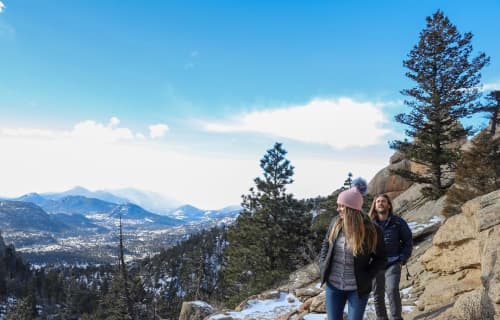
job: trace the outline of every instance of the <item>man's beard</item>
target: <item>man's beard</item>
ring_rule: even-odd
[[[376,210],[378,214],[384,215],[389,213],[389,211],[390,210],[386,209],[382,211],[380,210]]]

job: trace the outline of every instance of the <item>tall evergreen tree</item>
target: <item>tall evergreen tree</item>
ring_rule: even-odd
[[[286,152],[281,143],[276,143],[272,149],[268,150],[259,163],[264,175],[255,179],[255,189],[251,188],[249,194],[243,196],[243,210],[233,227],[228,230],[228,240],[229,244],[225,252],[226,262],[225,268],[223,273],[225,286],[230,297],[229,304],[237,303],[243,298],[267,288],[285,277],[289,272],[302,263],[299,247],[305,244],[311,221],[311,216],[306,211],[303,204],[294,198],[292,194],[287,193],[286,187],[293,182],[294,168],[286,157]]]
[[[423,191],[424,195],[435,198],[443,194],[452,184],[451,175],[460,156],[459,141],[472,134],[472,127],[462,127],[459,120],[474,113],[482,111],[478,101],[480,94],[478,88],[481,76],[480,71],[490,60],[483,52],[472,57],[471,33],[461,34],[443,13],[439,10],[427,19],[427,27],[421,31],[419,41],[410,52],[407,59],[402,62],[408,70],[405,75],[416,83],[414,87],[402,90],[402,94],[409,98],[404,103],[412,110],[408,113],[402,113],[395,116],[396,121],[406,126],[405,134],[413,140],[397,140],[390,143],[391,147],[402,152],[409,159],[424,166],[427,170],[423,173],[417,173],[406,170],[398,170],[394,172],[414,182],[430,184]]]
[[[122,295],[126,305],[128,313],[131,317],[133,314],[133,309],[132,302],[130,298],[129,285],[127,267],[124,258],[123,232],[122,224],[121,213],[119,219],[119,269],[121,280],[122,278],[123,290]]]
[[[488,113],[490,121],[490,126],[489,130],[491,135],[495,135],[497,126],[500,122],[500,90],[495,90],[489,93],[487,97],[487,102],[485,106],[483,106],[482,110]]]
[[[134,319],[134,313],[133,302],[130,295],[129,282],[129,277],[124,257],[124,252],[122,222],[120,213],[119,220],[119,245],[118,268],[114,275],[109,289],[105,295],[103,296],[98,309],[93,316],[95,319],[120,320]]]

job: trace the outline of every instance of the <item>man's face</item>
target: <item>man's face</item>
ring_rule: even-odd
[[[390,207],[390,206],[387,199],[385,197],[381,196],[379,197],[377,197],[375,201],[375,209],[377,213],[383,215],[388,214]]]

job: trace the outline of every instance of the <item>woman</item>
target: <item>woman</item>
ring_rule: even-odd
[[[386,264],[385,249],[382,231],[362,212],[363,196],[367,189],[367,184],[363,179],[359,178],[353,181],[354,187],[340,193],[337,200],[338,215],[333,218],[321,249],[320,260],[321,286],[326,282],[326,307],[329,320],[342,320],[345,305],[348,301],[348,320],[362,320],[369,294],[372,288],[372,280],[380,270],[384,268]]]

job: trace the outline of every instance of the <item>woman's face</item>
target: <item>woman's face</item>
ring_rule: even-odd
[[[337,203],[337,210],[341,219],[345,218],[344,217],[345,211],[345,207],[346,209],[345,205]]]

